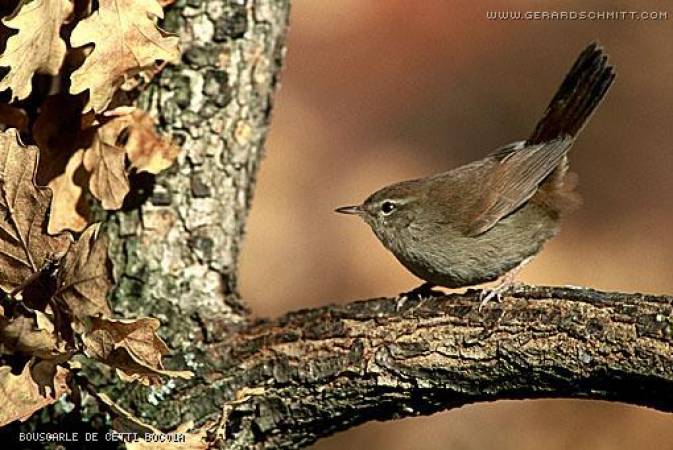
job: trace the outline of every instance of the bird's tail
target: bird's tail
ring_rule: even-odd
[[[587,47],[580,55],[567,75],[550,103],[543,117],[538,123],[526,144],[537,144],[547,142],[563,136],[577,136],[599,104],[610,87],[615,77],[615,73],[612,66],[607,65],[607,57],[600,46],[594,42]]]

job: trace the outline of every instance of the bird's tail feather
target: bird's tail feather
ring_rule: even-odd
[[[613,67],[607,64],[607,57],[600,46],[596,43],[592,43],[582,52],[562,83],[549,105],[543,117],[538,123],[526,144],[540,144],[564,136],[576,137],[602,100],[614,80],[615,74]]]

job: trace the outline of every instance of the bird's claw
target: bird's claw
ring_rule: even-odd
[[[502,296],[505,291],[509,289],[509,286],[497,286],[490,289],[483,289],[479,296],[480,304],[478,310],[481,313],[483,309],[490,301],[494,300],[499,304],[502,300]]]
[[[425,283],[420,286],[408,292],[400,294],[397,299],[396,307],[396,311],[400,311],[408,301],[418,302],[418,304],[422,304],[426,300],[431,298],[443,296],[442,292],[433,290],[434,285],[429,283]]]
[[[495,300],[499,304],[502,300],[503,295],[511,293],[517,290],[522,285],[512,280],[504,280],[504,281],[491,288],[482,289],[479,296],[480,304],[478,309],[480,313],[486,305],[491,301]]]

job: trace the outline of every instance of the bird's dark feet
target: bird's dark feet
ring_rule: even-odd
[[[428,299],[445,296],[443,292],[432,289],[435,285],[426,282],[412,290],[398,295],[396,311],[398,311],[402,309],[407,302],[421,302]]]

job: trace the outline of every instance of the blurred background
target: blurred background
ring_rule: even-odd
[[[500,145],[527,137],[574,59],[588,43],[597,38],[607,50],[619,74],[613,88],[570,154],[573,170],[579,174],[584,206],[566,219],[561,233],[522,273],[519,280],[535,284],[582,285],[608,290],[673,293],[673,3],[664,1],[516,1],[420,0],[346,0],[334,1],[294,0],[286,64],[251,215],[241,263],[242,292],[258,316],[278,316],[287,310],[396,294],[420,284],[378,242],[367,226],[355,218],[333,214],[334,207],[358,203],[375,190],[391,182],[428,175],[480,158]],[[596,402],[550,401],[508,401],[470,406],[428,417],[367,424],[318,442],[316,449],[604,449],[673,448],[673,418],[644,408]],[[487,10],[609,11],[666,11],[668,20],[518,21],[487,20]]]

